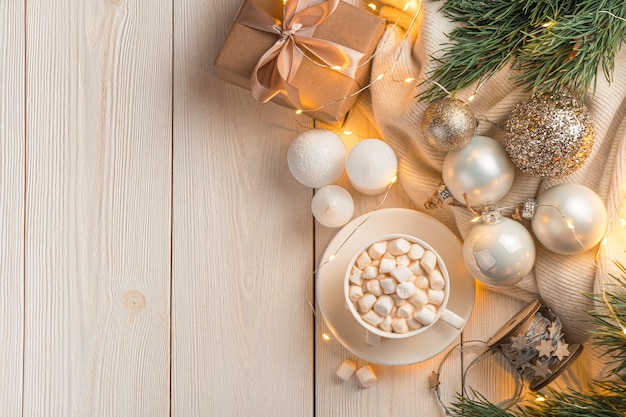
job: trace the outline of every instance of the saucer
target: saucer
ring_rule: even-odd
[[[389,208],[367,213],[353,220],[341,229],[328,245],[321,259],[316,278],[316,297],[319,310],[333,335],[345,348],[361,358],[373,363],[385,365],[408,365],[422,362],[435,356],[444,350],[455,341],[462,331],[442,322],[438,322],[425,332],[405,339],[396,339],[382,338],[381,343],[375,346],[365,343],[365,329],[361,327],[345,306],[345,299],[343,293],[343,283],[345,271],[351,258],[364,242],[385,234],[402,233],[418,237],[429,243],[442,257],[449,271],[450,277],[450,296],[447,307],[467,321],[473,308],[475,289],[474,279],[468,271],[463,261],[461,243],[447,227],[429,215],[414,210],[399,208]]]

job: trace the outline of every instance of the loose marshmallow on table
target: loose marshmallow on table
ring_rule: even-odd
[[[344,360],[337,369],[336,374],[339,378],[345,381],[349,380],[352,375],[355,371],[356,369],[356,365],[353,361],[349,360]]]
[[[376,375],[373,370],[371,366],[363,366],[355,372],[362,386],[365,388],[369,387],[376,383],[377,379]]]
[[[365,335],[365,341],[368,345],[375,346],[376,346],[380,345],[382,341],[380,336],[366,330]]]

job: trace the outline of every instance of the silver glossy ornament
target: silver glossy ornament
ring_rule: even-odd
[[[429,144],[438,150],[445,152],[456,150],[465,146],[471,139],[475,132],[477,121],[469,105],[457,99],[451,98],[444,98],[431,103],[426,109],[422,119],[422,130]]]
[[[470,273],[477,279],[486,284],[494,286],[503,286],[512,285],[518,282],[532,270],[535,262],[535,246],[531,235],[525,227],[514,220],[490,213],[490,219],[473,227],[465,239],[463,245],[463,259]]]
[[[597,194],[592,190],[584,185],[573,183],[557,185],[540,194],[535,202],[536,206],[531,222],[531,228],[538,241],[548,249],[559,254],[572,255],[584,252],[594,247],[601,241],[607,230],[608,218],[606,206]]]
[[[483,206],[488,202],[497,202],[507,194],[513,184],[515,169],[504,149],[497,141],[485,136],[474,136],[470,142],[460,150],[449,152],[444,159],[442,170],[443,182],[456,200],[465,203],[464,192],[467,196],[470,206],[476,207]]]
[[[549,178],[558,178],[569,174],[577,170],[585,161],[591,152],[595,137],[595,130],[592,124],[590,113],[580,101],[567,94],[553,94],[546,93],[532,96],[516,105],[506,123],[505,147],[513,163],[522,171],[534,176]]]

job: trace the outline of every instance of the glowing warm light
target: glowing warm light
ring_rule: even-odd
[[[344,130],[343,134],[344,133],[346,135],[350,135],[354,132],[348,130]]]
[[[623,332],[625,336],[626,334],[626,328],[623,328]]]
[[[342,68],[341,66],[335,65],[337,66],[333,66],[332,69],[335,70],[341,70]]]
[[[626,226],[626,219],[622,218],[619,218],[620,224],[623,228],[624,227]]]
[[[328,334],[324,333],[323,332],[322,337],[323,339],[327,341],[331,340],[330,339],[330,336]]]
[[[304,110],[299,109],[294,112],[298,115],[304,112],[302,111]]]
[[[373,10],[375,10],[373,11],[377,10],[377,6],[373,3],[369,3],[368,6],[369,7]]]
[[[547,22],[541,25],[542,27],[547,28],[551,27],[551,26],[555,25],[556,22],[552,21],[548,22]]]
[[[601,245],[606,245],[608,242],[608,238],[605,236],[601,242]]]
[[[468,97],[468,102],[471,102],[475,97],[475,95],[470,95],[472,96]]]
[[[336,256],[336,254],[334,254],[330,256],[328,260],[328,262],[331,262]]]
[[[573,223],[569,220],[567,220],[567,227],[573,230],[574,228],[575,230],[575,227]]]
[[[396,175],[392,177],[390,181],[391,184],[394,184],[396,182],[398,177],[396,176],[398,175]]]
[[[546,398],[542,396],[537,396],[535,400],[535,401],[539,402],[543,402],[546,401]]]
[[[481,217],[479,216],[477,217],[475,217],[470,220],[470,222],[475,223],[481,220]]]
[[[412,3],[411,1],[410,1],[406,3],[403,8],[403,11],[405,11],[409,9],[411,7]]]
[[[403,80],[407,83],[409,83],[415,80],[415,78],[412,78],[410,77]]]
[[[376,78],[377,81],[382,79],[384,77],[384,73],[380,73],[382,74],[379,74]]]

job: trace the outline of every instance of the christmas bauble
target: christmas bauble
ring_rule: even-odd
[[[531,222],[533,232],[538,241],[548,249],[559,254],[570,255],[581,253],[592,248],[600,242],[606,232],[608,219],[607,211],[603,202],[597,194],[589,188],[580,184],[571,183],[557,185],[540,194],[536,200],[536,207]]]
[[[499,286],[512,285],[518,282],[531,271],[535,261],[535,246],[531,235],[523,225],[511,219],[504,217],[499,217],[496,221],[479,224],[473,227],[463,243],[463,258],[468,269],[475,278],[488,285]]]
[[[506,150],[514,164],[522,171],[534,176],[557,178],[570,174],[579,168],[590,154],[595,137],[595,130],[592,124],[590,114],[586,107],[573,97],[566,94],[545,94],[535,95],[517,104],[514,108],[506,124],[506,134],[505,138]]]
[[[465,202],[464,193],[466,194],[470,205],[475,207],[482,206],[488,202],[497,202],[507,194],[513,183],[515,169],[503,147],[496,140],[483,136],[474,136],[466,146],[457,151],[448,152],[444,159],[442,171],[443,182],[455,199],[461,202]]]
[[[352,218],[354,210],[354,205],[352,197],[346,189],[337,185],[327,185],[316,191],[311,203],[312,213],[317,221],[321,224],[328,227],[339,227],[344,225]]]
[[[318,188],[332,183],[339,179],[345,170],[346,148],[339,136],[331,131],[323,129],[312,129],[297,136],[290,144],[287,157],[289,170],[296,180],[307,187]]]
[[[427,108],[423,116],[422,123],[422,129],[425,136],[431,146],[438,150],[446,152],[456,150],[462,148],[470,141],[474,134],[477,123],[476,118],[468,105],[459,100],[451,98],[444,98],[431,103]]]

